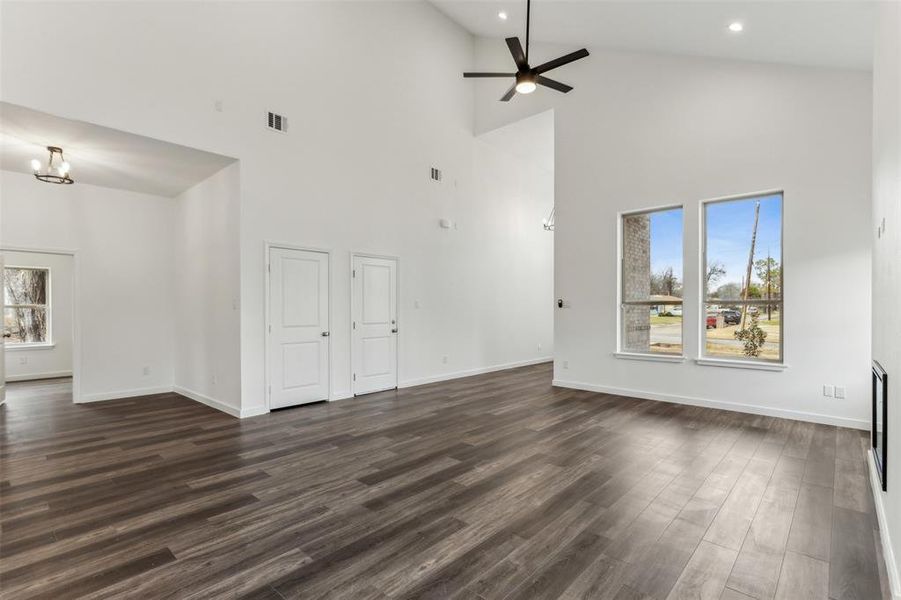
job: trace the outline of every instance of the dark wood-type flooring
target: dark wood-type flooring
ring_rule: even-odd
[[[0,499],[0,597],[19,599],[116,598],[389,599],[459,598],[660,600],[681,599],[877,600],[884,597],[879,544],[865,461],[866,435],[855,430],[550,387],[549,364],[282,411],[241,421],[174,394],[72,406],[68,381],[10,385],[8,405],[2,408]]]

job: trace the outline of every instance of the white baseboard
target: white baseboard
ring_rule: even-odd
[[[871,449],[868,453],[869,477],[875,504],[881,538],[884,561],[893,600],[901,600],[901,578],[898,573],[896,560],[886,519],[884,500],[885,494],[882,489],[879,477]]]
[[[6,394],[5,385],[0,385],[0,405],[1,405],[5,404],[6,396]]]
[[[772,408],[765,406],[727,402],[624,388],[619,388],[588,383],[553,379],[553,386],[659,401],[703,407],[803,421],[866,430],[871,426],[869,420],[853,419],[815,413]]]
[[[552,361],[554,357],[542,357],[540,358],[532,359],[478,368],[426,377],[406,380],[398,383],[398,388],[405,388],[451,380],[466,377],[483,374],[520,367],[528,366]]]
[[[225,403],[190,389],[175,385],[173,391],[190,399],[223,412],[231,416],[240,418],[242,417],[241,410]]]
[[[245,409],[241,409],[240,413],[239,418],[246,418],[268,414],[270,411],[264,406],[258,406]]]
[[[337,392],[330,395],[329,401],[335,401],[347,399],[355,397],[352,391],[344,391],[342,392]]]
[[[120,399],[148,395],[167,393],[171,393],[173,390],[172,386],[158,386],[151,387],[90,394],[82,394],[80,398],[75,402],[79,404]]]
[[[28,381],[56,378],[69,377],[72,377],[72,370],[66,371],[48,372],[18,375],[6,375],[6,382]]]

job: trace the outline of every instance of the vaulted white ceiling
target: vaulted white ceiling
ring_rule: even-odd
[[[751,2],[735,0],[688,1],[676,0],[654,1],[634,0],[532,0],[532,40],[578,46],[723,58],[802,65],[863,69],[871,69],[875,10],[875,3],[867,0],[775,0]],[[430,0],[444,13],[475,35],[499,38],[519,35],[524,44],[526,2],[501,0]],[[734,20],[744,24],[744,31],[736,34],[727,29]],[[508,13],[506,22],[498,18],[499,10]]]
[[[235,159],[89,123],[64,118],[0,101],[0,169],[31,174],[30,160],[37,158],[46,166],[48,155],[46,145],[58,146],[63,149],[65,158],[71,165],[71,175],[76,182],[171,197],[175,196],[210,176],[231,163]]]

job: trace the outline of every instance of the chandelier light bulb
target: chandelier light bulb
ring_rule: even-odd
[[[31,166],[33,171],[36,172],[40,171],[41,165],[40,161],[36,159],[32,159],[31,162]]]
[[[70,167],[70,166],[68,162],[65,161],[58,167],[58,171],[60,175],[64,176],[69,173]]]

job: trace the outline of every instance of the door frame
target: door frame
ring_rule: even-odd
[[[81,397],[82,353],[81,344],[82,339],[81,330],[81,316],[78,298],[80,274],[80,263],[77,249],[48,248],[24,246],[0,245],[0,251],[45,254],[72,256],[72,269],[73,273],[72,288],[72,398],[74,404],[81,404]],[[0,404],[5,403],[6,382],[2,381],[3,396],[0,400]],[[4,344],[3,352],[0,360],[5,360],[5,353],[6,349]]]
[[[329,249],[286,243],[265,241],[263,270],[264,274],[264,382],[263,393],[267,412],[271,412],[269,391],[271,383],[270,360],[271,323],[270,308],[271,273],[270,268],[270,257],[272,249],[280,249],[319,253],[327,256],[329,268],[328,281],[328,306],[329,310],[328,323],[329,338],[328,363],[327,401],[333,400],[332,396],[333,384],[332,380],[333,374],[332,366],[334,362],[334,345],[331,340],[333,312],[332,308],[333,272],[333,252]]]
[[[354,374],[355,365],[354,358],[354,330],[353,326],[354,318],[354,262],[355,257],[394,260],[396,264],[396,285],[397,324],[398,334],[396,334],[397,341],[395,350],[396,354],[396,375],[395,387],[399,389],[401,367],[400,360],[401,352],[400,329],[401,325],[400,312],[400,297],[401,265],[400,256],[367,252],[357,252],[351,251],[349,257],[349,288],[350,302],[349,321],[351,325],[349,332],[351,388],[351,397],[356,397]]]

